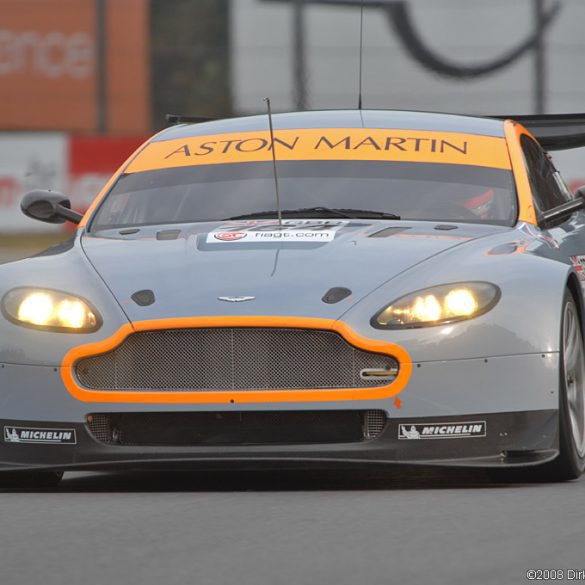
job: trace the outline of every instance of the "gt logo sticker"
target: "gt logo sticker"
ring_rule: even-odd
[[[237,222],[221,226],[207,235],[206,243],[249,242],[259,243],[264,242],[329,242],[334,240],[337,231],[349,223],[349,221],[331,220],[283,220],[281,225],[277,220],[254,220]]]
[[[400,424],[398,431],[398,440],[404,440],[436,439],[486,437],[486,421],[474,421],[472,422],[443,423],[429,424]]]
[[[246,237],[246,234],[242,232],[219,232],[213,234],[214,238],[221,241],[226,241],[226,242],[239,240]]]
[[[45,429],[24,427],[4,426],[4,441],[7,443],[22,443],[29,444],[33,443],[42,444],[77,444],[76,437],[76,433],[75,429]]]

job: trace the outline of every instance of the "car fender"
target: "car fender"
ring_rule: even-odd
[[[4,313],[0,314],[0,363],[5,364],[60,366],[64,356],[70,349],[84,343],[88,343],[109,337],[128,321],[122,308],[97,274],[79,247],[79,237],[75,237],[70,240],[33,257],[0,266],[0,300],[12,289],[19,287],[28,287],[52,289],[78,296],[90,302],[98,310],[103,322],[100,328],[93,333],[68,333],[45,331],[31,327],[18,325],[8,320]]]
[[[480,358],[520,354],[555,353],[559,352],[559,337],[562,301],[569,280],[576,278],[573,268],[568,264],[527,253],[492,256],[488,254],[490,247],[480,240],[453,250],[449,250],[414,267],[378,288],[344,314],[341,319],[364,334],[364,324],[367,323],[367,335],[376,339],[384,339],[403,346],[415,362]],[[369,323],[374,314],[406,294],[441,284],[469,282],[470,281],[488,281],[499,287],[501,296],[496,306],[486,313],[477,317],[449,324],[403,329],[383,329],[374,327]],[[581,294],[579,301],[583,307],[583,299]]]

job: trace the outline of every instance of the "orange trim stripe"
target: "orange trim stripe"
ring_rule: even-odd
[[[185,404],[189,403],[214,403],[219,404],[232,403],[318,402],[393,399],[405,389],[412,371],[412,362],[406,350],[397,345],[382,341],[369,339],[358,334],[345,323],[326,319],[310,318],[283,317],[240,316],[236,317],[201,317],[144,321],[124,325],[108,339],[74,348],[67,353],[62,362],[61,375],[66,388],[76,399],[86,402],[163,403]],[[329,330],[337,332],[350,344],[367,351],[390,355],[400,363],[398,376],[391,384],[381,387],[361,389],[335,389],[259,391],[173,392],[157,392],[97,391],[84,388],[79,385],[74,374],[75,363],[80,359],[105,353],[117,347],[133,332],[154,330],[204,327],[279,327]]]
[[[506,120],[504,124],[505,134],[518,194],[519,208],[518,221],[528,223],[533,225],[537,225],[537,219],[523,153],[520,144],[520,137],[525,134],[535,139],[523,126],[511,120]]]
[[[457,164],[510,169],[510,161],[504,138],[449,132],[438,132],[386,129],[340,128],[300,129],[275,131],[275,149],[279,160],[359,160]],[[125,172],[132,173],[151,170],[201,165],[268,161],[273,160],[269,132],[256,131],[191,137],[166,141],[152,142],[128,166]]]

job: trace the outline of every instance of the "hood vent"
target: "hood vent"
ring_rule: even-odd
[[[352,294],[352,292],[350,289],[342,287],[336,287],[329,289],[326,294],[322,297],[322,301],[328,304],[334,304],[346,298]]]
[[[156,301],[155,296],[152,290],[144,289],[146,290],[141,290],[134,293],[131,297],[134,302],[140,306],[147,306],[151,305]]]
[[[367,237],[374,238],[383,238],[392,236],[408,230],[412,228],[408,227],[396,226],[392,226],[383,229],[370,235]]]

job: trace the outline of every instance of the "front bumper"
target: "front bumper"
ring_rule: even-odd
[[[558,353],[550,352],[485,358],[413,363],[412,372],[407,386],[397,397],[364,400],[357,391],[350,400],[317,402],[313,401],[286,403],[273,401],[273,392],[265,392],[264,402],[250,403],[229,402],[230,393],[226,393],[227,398],[220,403],[139,402],[129,403],[111,401],[110,392],[101,392],[99,401],[83,401],[72,396],[63,384],[61,367],[8,364],[0,364],[0,418],[5,420],[56,421],[68,421],[72,423],[84,423],[91,412],[204,412],[208,411],[299,410],[381,409],[396,418],[413,419],[459,415],[473,416],[477,413],[487,413],[556,410],[559,404],[558,385]],[[395,398],[399,398],[400,404],[396,405]],[[164,401],[164,392],[159,396]]]
[[[106,444],[96,439],[87,424],[49,421],[0,420],[3,432],[3,441],[0,446],[0,471],[33,469],[76,470],[93,470],[155,468],[185,469],[244,468],[346,467],[369,465],[414,465],[456,467],[510,467],[536,465],[554,459],[558,454],[558,411],[553,410],[464,415],[460,416],[415,418],[389,418],[382,433],[375,439],[349,443],[233,445],[164,446]],[[22,429],[36,429],[32,442],[23,442]],[[73,435],[55,435],[56,430],[67,433],[73,430]],[[40,441],[47,438],[59,440],[52,444]],[[422,438],[414,438],[412,430],[419,432]]]

